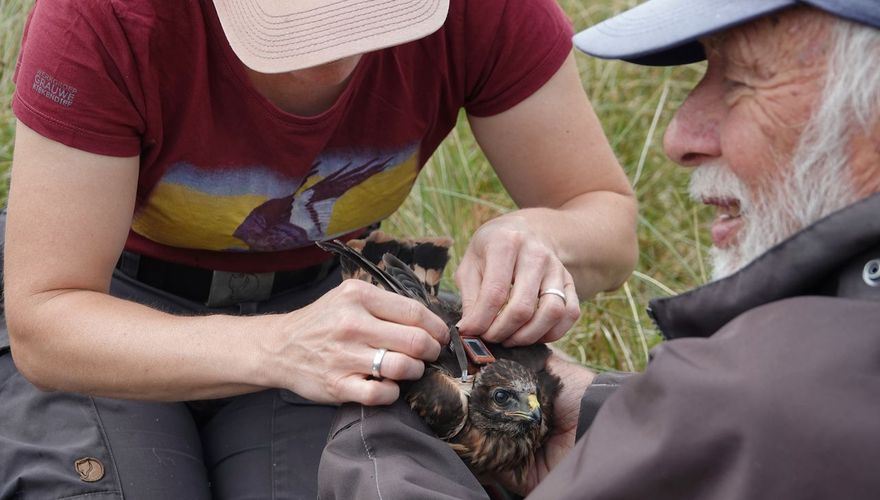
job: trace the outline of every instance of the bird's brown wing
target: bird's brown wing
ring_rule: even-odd
[[[342,264],[344,270],[351,270],[359,268],[366,272],[380,285],[387,290],[405,296],[418,299],[418,295],[417,291],[411,290],[390,276],[387,272],[368,260],[359,252],[338,240],[315,242],[315,244],[324,250],[336,254],[340,257]],[[420,295],[424,295],[424,289]]]
[[[385,254],[390,254],[398,258],[410,268],[431,295],[437,296],[439,291],[439,283],[449,259],[449,250],[453,243],[453,239],[446,237],[398,238],[378,230],[371,232],[365,239],[348,240],[347,245],[357,251],[367,260],[381,269],[385,269],[382,261]],[[354,278],[370,281],[369,274],[358,266],[348,266],[343,262],[343,278]]]
[[[457,302],[444,300],[438,296],[439,281],[448,258],[448,250],[453,240],[447,238],[396,239],[376,230],[365,239],[351,240],[344,244],[336,240],[315,243],[318,247],[341,256],[342,274],[345,279],[353,278],[374,283],[388,290],[420,301],[446,322],[450,326],[457,323],[461,316],[460,308]]]
[[[427,424],[440,439],[448,440],[457,435],[466,423],[468,415],[468,394],[469,386],[456,377],[451,376],[444,368],[432,364],[427,366],[424,376],[420,379],[409,384],[402,384],[402,390],[409,405]]]

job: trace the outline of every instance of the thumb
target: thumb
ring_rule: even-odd
[[[455,274],[455,280],[459,290],[461,302],[462,318],[457,325],[460,329],[467,330],[471,322],[469,318],[472,312],[479,293],[482,281],[482,275],[476,266],[472,264],[472,259],[465,258],[459,266]]]

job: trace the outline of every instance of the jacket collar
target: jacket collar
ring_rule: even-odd
[[[880,194],[875,194],[828,216],[818,221],[775,246],[733,275],[673,297],[651,300],[648,311],[666,338],[695,337],[708,337],[732,319],[753,308],[789,297],[804,295],[825,295],[880,299],[880,286],[870,286],[862,276],[866,264],[873,259],[880,259]]]

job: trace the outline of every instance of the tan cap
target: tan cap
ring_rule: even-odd
[[[280,73],[314,66],[353,55],[401,44],[427,36],[441,27],[447,16],[449,0],[213,0],[217,13],[231,48],[245,65],[256,71],[266,73]]]

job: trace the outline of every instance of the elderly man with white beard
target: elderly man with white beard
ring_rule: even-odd
[[[551,357],[551,369],[562,376],[565,387],[556,404],[555,435],[537,454],[527,485],[508,485],[534,499],[723,499],[880,498],[880,283],[880,3],[875,0],[651,0],[575,36],[575,46],[592,55],[650,65],[677,65],[707,59],[707,72],[682,105],[667,129],[664,145],[669,158],[693,171],[690,191],[694,198],[717,209],[712,227],[714,282],[678,296],[652,301],[649,311],[668,341],[655,349],[644,374],[595,374]],[[389,491],[380,459],[368,473],[351,458],[324,460],[322,478],[336,477],[336,490],[323,481],[326,498],[426,498],[411,491]],[[350,430],[337,433],[327,450],[341,449],[348,431],[354,446],[371,449],[369,421],[364,416],[357,436]],[[444,471],[440,461],[424,461],[409,461],[410,477]],[[392,436],[403,450],[410,435]]]

